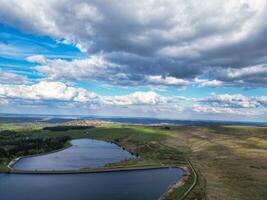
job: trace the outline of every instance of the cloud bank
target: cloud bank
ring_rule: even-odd
[[[178,113],[183,114],[189,113],[192,114],[225,114],[241,116],[245,114],[249,116],[264,114],[263,110],[267,107],[267,96],[258,96],[250,97],[238,94],[231,95],[229,94],[219,95],[213,94],[205,98],[191,98],[180,96],[163,96],[151,91],[145,92],[134,92],[128,95],[112,96],[99,95],[93,92],[81,88],[69,86],[62,82],[48,81],[42,81],[38,83],[30,85],[21,85],[17,86],[5,84],[0,85],[0,101],[2,105],[8,103],[13,104],[17,103],[35,106],[51,103],[56,106],[63,106],[81,107],[99,109],[112,109],[116,108],[121,109],[123,108],[139,110],[141,113],[146,112],[150,114],[157,113],[170,114],[177,115]]]
[[[0,0],[0,21],[30,33],[49,36],[60,42],[75,44],[81,51],[88,53],[92,58],[81,61],[72,60],[72,64],[78,69],[71,75],[66,75],[65,68],[70,69],[69,63],[62,61],[54,61],[54,64],[45,65],[45,59],[36,57],[31,59],[43,65],[39,70],[54,79],[58,78],[67,80],[96,78],[103,81],[121,85],[127,84],[134,85],[148,82],[166,85],[185,85],[196,78],[204,77],[208,82],[201,84],[206,87],[230,86],[241,87],[261,87],[266,85],[267,57],[266,58],[267,45],[266,38],[267,30],[266,17],[267,19],[266,0],[245,0],[241,1],[231,0],[226,1],[218,0],[211,1],[205,0],[200,2],[192,0],[186,1],[179,0],[173,1],[126,1],[122,2],[116,1],[109,2],[100,0],[96,1],[92,0],[65,0],[61,1],[45,0],[36,1],[26,0],[22,3],[15,0]],[[94,72],[118,74],[112,78],[104,78],[97,74],[92,77]],[[90,62],[101,53],[105,58],[105,62],[95,63]]]

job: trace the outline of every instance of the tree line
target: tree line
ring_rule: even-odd
[[[44,137],[38,137],[27,134],[19,133],[15,132],[17,131],[3,130],[5,131],[0,131],[0,162],[7,162],[14,158],[24,155],[27,155],[47,152],[62,148],[63,148],[66,142],[71,139],[69,136]]]

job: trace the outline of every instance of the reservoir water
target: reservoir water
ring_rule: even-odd
[[[100,167],[110,163],[118,162],[123,160],[132,158],[134,157],[128,151],[124,150],[120,147],[115,144],[97,140],[89,139],[77,139],[71,141],[72,146],[63,150],[52,153],[41,155],[26,157],[22,158],[16,162],[13,166],[14,169],[23,170],[40,170],[38,171],[47,170],[78,170],[84,168],[91,167]]]
[[[167,190],[169,186],[175,183],[182,175],[182,170],[175,168],[168,169],[161,169],[145,170],[131,171],[111,172],[80,174],[55,174],[51,175],[45,174],[0,174],[0,192],[1,200],[47,200],[51,199],[62,200],[156,200]]]
[[[105,172],[93,173],[71,174],[0,174],[0,200],[48,200],[52,199],[59,200],[150,200],[158,200],[161,195],[172,185],[181,178],[183,173],[181,169],[177,168],[166,168],[162,169],[156,169],[128,171]],[[87,139],[71,140],[72,146],[64,150],[48,154],[25,157],[16,162],[14,166],[15,169],[28,170],[77,170],[82,168],[103,166],[108,163],[117,162],[126,159],[134,158],[129,152],[114,144],[102,141]]]

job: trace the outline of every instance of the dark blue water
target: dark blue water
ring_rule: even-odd
[[[113,172],[85,174],[63,174],[59,175],[25,174],[0,174],[0,199],[3,200],[156,200],[167,190],[169,186],[175,183],[182,175],[182,171],[179,169],[172,168],[170,169],[165,169],[145,170],[135,171]]]
[[[109,163],[118,162],[127,159],[134,158],[129,152],[114,144],[103,141],[88,139],[77,139],[70,142],[74,145],[64,150],[49,154],[42,155],[23,158],[18,161],[13,167],[20,170],[78,170],[83,168],[92,167],[98,167],[103,166]]]

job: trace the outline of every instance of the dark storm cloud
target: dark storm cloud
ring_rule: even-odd
[[[192,78],[201,73],[203,69],[196,64],[187,65],[189,64],[183,60],[177,60],[172,58],[160,56],[144,56],[133,54],[118,52],[115,53],[107,54],[106,58],[111,61],[127,67],[126,68],[122,68],[122,72],[127,73],[138,74],[161,75],[164,77],[169,75],[181,78]]]
[[[22,1],[24,2],[0,0],[0,21],[25,31],[49,36],[66,43],[72,43],[82,50],[88,52],[89,56],[101,53],[111,65],[105,63],[108,67],[99,67],[97,76],[92,76],[87,69],[80,73],[75,73],[71,76],[62,76],[61,79],[80,79],[93,78],[113,84],[125,84],[134,85],[147,83],[147,77],[156,77],[157,82],[163,84],[179,83],[176,79],[182,79],[193,82],[195,78],[202,78],[219,81],[220,85],[243,87],[266,86],[267,46],[266,2],[262,0],[247,0],[242,3],[234,0],[226,1],[219,0],[209,1],[126,1],[122,1],[83,0],[73,1],[69,0],[59,1]],[[64,70],[64,66],[53,71],[49,66],[42,72],[48,76],[60,78],[60,70]],[[115,65],[119,67],[108,68]],[[163,77],[160,81],[158,76]]]

